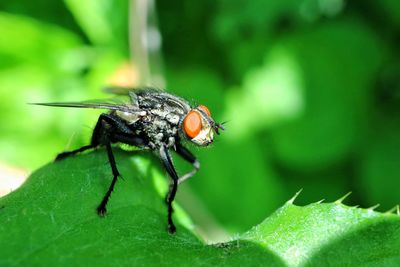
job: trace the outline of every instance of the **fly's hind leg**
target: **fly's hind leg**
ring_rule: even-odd
[[[106,138],[108,130],[104,127],[104,123],[108,124],[115,127],[119,131],[126,134],[132,134],[133,132],[120,120],[114,116],[104,113],[100,115],[93,132],[90,144],[75,150],[63,152],[56,156],[55,161],[61,160],[65,158],[87,150],[95,148],[103,144]]]
[[[81,152],[85,151],[89,149],[91,149],[97,147],[91,144],[89,145],[87,145],[80,148],[72,151],[68,151],[60,153],[57,155],[54,161],[58,161],[70,156],[74,155]]]
[[[118,177],[120,175],[116,165],[115,159],[111,147],[111,142],[110,137],[115,130],[125,132],[131,133],[129,128],[121,121],[113,116],[105,113],[100,115],[92,134],[91,143],[78,149],[71,151],[61,153],[57,156],[55,160],[57,161],[84,151],[90,149],[103,145],[106,147],[109,162],[112,170],[113,178],[110,186],[97,209],[97,213],[101,216],[104,216],[106,212],[106,206],[113,190]]]
[[[104,133],[103,121],[104,121],[103,115],[109,115],[107,114],[101,114],[97,122],[92,134],[91,143],[78,149],[71,151],[62,152],[56,156],[55,161],[58,161],[81,152],[94,148],[100,145],[101,138]]]

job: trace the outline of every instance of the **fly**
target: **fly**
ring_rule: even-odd
[[[172,205],[179,184],[194,175],[200,169],[200,164],[196,157],[183,145],[184,139],[198,146],[207,146],[213,142],[214,133],[219,134],[219,130],[224,130],[223,124],[217,123],[212,119],[209,109],[205,105],[193,106],[183,98],[151,88],[130,90],[126,95],[127,100],[121,102],[111,101],[93,101],[49,103],[34,103],[38,105],[60,107],[105,109],[110,111],[101,114],[93,131],[90,144],[74,150],[60,153],[55,160],[57,161],[84,151],[102,146],[106,148],[108,159],[112,172],[113,178],[108,190],[97,208],[97,213],[103,217],[107,211],[106,207],[112,192],[120,174],[118,170],[112,150],[112,144],[120,143],[136,147],[145,150],[151,150],[161,161],[165,169],[171,178],[169,190],[165,199],[168,210],[168,232],[172,234],[176,232],[176,228],[172,218],[173,209]],[[171,149],[193,166],[193,170],[179,177],[171,159]]]

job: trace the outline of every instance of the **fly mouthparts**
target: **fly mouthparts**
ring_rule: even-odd
[[[225,130],[224,126],[223,125],[227,122],[222,122],[224,123],[215,123],[213,127],[213,128],[217,135],[221,135],[220,134],[219,130],[222,129],[220,130]]]

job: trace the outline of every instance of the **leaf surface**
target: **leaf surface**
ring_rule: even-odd
[[[294,266],[358,265],[362,264],[395,266],[400,263],[400,217],[390,213],[382,214],[369,209],[350,208],[340,203],[313,204],[303,207],[296,206],[289,201],[271,216],[244,234],[229,242],[209,245],[200,240],[193,231],[190,221],[183,211],[176,205],[175,221],[178,225],[177,235],[169,235],[166,230],[166,209],[163,201],[167,183],[158,163],[149,153],[115,151],[119,169],[123,177],[118,182],[109,204],[108,213],[105,218],[98,217],[95,209],[109,185],[111,174],[104,151],[100,150],[87,154],[81,155],[48,165],[36,171],[20,189],[0,200],[0,266],[156,266],[186,265],[197,266]]]

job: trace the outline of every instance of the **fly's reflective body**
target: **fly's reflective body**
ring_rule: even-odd
[[[200,164],[196,158],[183,144],[185,140],[199,146],[206,146],[212,143],[214,138],[214,133],[219,134],[219,130],[224,130],[223,126],[212,119],[211,114],[207,107],[202,105],[194,107],[188,101],[175,95],[151,88],[131,90],[127,92],[124,100],[70,102],[50,103],[35,103],[39,105],[48,106],[105,109],[109,111],[100,115],[93,132],[90,144],[75,150],[61,153],[55,159],[60,160],[66,157],[91,149],[102,146],[106,148],[107,153],[113,176],[113,179],[109,188],[97,209],[98,214],[102,216],[106,214],[106,206],[117,180],[120,175],[116,164],[111,145],[115,143],[120,143],[136,147],[140,149],[153,151],[160,159],[171,178],[170,186],[166,198],[166,202],[168,209],[168,229],[169,233],[175,233],[176,229],[172,219],[173,208],[172,203],[176,195],[178,184],[191,177],[198,171]],[[192,164],[194,170],[179,177],[172,162],[170,151],[173,150],[185,160]]]

